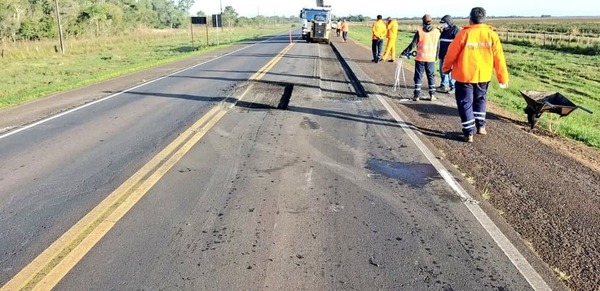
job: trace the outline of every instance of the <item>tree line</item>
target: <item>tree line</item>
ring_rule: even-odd
[[[225,6],[222,12],[222,16],[223,26],[228,27],[260,26],[267,25],[280,24],[299,23],[301,19],[297,16],[286,17],[284,16],[264,16],[260,15],[253,17],[240,16],[233,6]],[[198,16],[208,16],[205,12],[199,11],[195,13]]]
[[[0,43],[5,42],[38,40],[56,38],[59,32],[57,19],[60,19],[62,31],[66,38],[73,37],[88,37],[131,33],[140,28],[187,28],[190,22],[188,11],[196,0],[0,0]],[[283,17],[275,16],[271,17],[259,16],[252,18],[240,17],[233,7],[227,5],[223,12],[223,21],[225,26],[235,26],[256,25],[298,22],[297,17]],[[204,12],[200,11],[196,15],[203,16]]]
[[[66,36],[106,35],[129,31],[139,27],[158,28],[179,28],[187,21],[187,12],[193,4],[194,0],[124,0],[1,0],[0,5],[0,41],[37,40],[56,37],[58,32],[57,14],[59,15],[63,32]]]

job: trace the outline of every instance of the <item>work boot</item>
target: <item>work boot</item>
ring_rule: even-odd
[[[485,127],[478,127],[477,130],[477,134],[484,135],[488,134],[487,133],[487,131]]]
[[[445,93],[449,92],[449,88],[444,86],[440,86],[436,88],[437,93],[438,92]]]
[[[473,143],[474,139],[473,135],[465,135],[464,137],[464,141],[468,143]]]
[[[436,101],[437,99],[433,93],[430,93],[430,101]]]
[[[415,101],[419,101],[420,100],[419,96],[414,96],[412,100]]]
[[[391,59],[386,62],[395,62],[393,61],[395,60]]]
[[[449,89],[448,94],[455,94],[455,88],[450,88],[450,91]]]

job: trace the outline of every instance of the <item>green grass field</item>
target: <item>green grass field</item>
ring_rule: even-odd
[[[498,82],[493,78],[488,96],[489,100],[512,112],[521,114],[526,122],[526,115],[522,112],[526,106],[524,99],[520,96],[519,90],[530,90],[559,92],[576,104],[585,107],[595,113],[590,115],[582,110],[576,110],[568,116],[560,119],[558,123],[554,114],[543,114],[538,126],[549,127],[556,133],[582,142],[590,146],[600,149],[600,70],[600,57],[565,53],[534,47],[510,44],[503,44],[510,76],[509,89],[503,90],[498,88]],[[353,25],[349,36],[357,41],[370,47],[371,42],[370,25]],[[398,36],[397,49],[401,52],[411,41],[414,33],[400,32]],[[439,83],[439,75],[435,76]]]
[[[65,55],[56,52],[59,41],[47,41],[20,43],[5,43],[0,45],[1,56],[0,61],[0,109],[16,105],[45,96],[134,72],[199,54],[238,42],[288,30],[289,25],[259,29],[253,28],[241,28],[225,29],[219,32],[219,46],[217,46],[217,34],[215,29],[209,30],[209,45],[207,45],[206,30],[200,27],[194,29],[195,38],[194,49],[192,47],[190,30],[149,30],[126,36],[105,37],[82,40],[65,40]]]

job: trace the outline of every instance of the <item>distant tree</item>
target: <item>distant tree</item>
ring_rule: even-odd
[[[179,10],[184,12],[189,11],[190,8],[194,5],[195,1],[196,0],[179,0],[177,6],[177,7]]]
[[[19,29],[26,11],[26,5],[22,1],[14,0],[2,0],[0,3],[0,39],[7,38],[11,39],[13,41],[17,39],[17,32]]]
[[[236,26],[250,26],[255,24],[254,19],[242,16],[240,17],[238,17],[236,21]]]
[[[229,27],[231,27],[233,23],[235,23],[238,16],[239,15],[232,6],[226,6],[223,11],[223,16],[222,14],[223,22],[228,24]]]
[[[206,13],[203,11],[197,11],[196,14],[196,16],[200,16],[202,17],[206,16]]]
[[[178,28],[182,24],[181,19],[178,19],[181,14],[178,12],[180,12],[173,4],[172,0],[152,0],[153,9],[158,15],[159,24],[159,28],[169,27],[172,28]]]
[[[261,27],[262,27],[266,24],[267,20],[265,16],[259,15],[257,15],[257,16],[253,18],[256,26]]]
[[[336,17],[339,19],[346,19],[347,21],[354,22],[362,22],[370,20],[370,18],[364,16],[359,14],[360,15],[352,15],[344,17]]]
[[[545,14],[540,16],[542,17],[540,18],[549,18],[553,16]]]

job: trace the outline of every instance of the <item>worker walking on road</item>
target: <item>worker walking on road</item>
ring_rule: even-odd
[[[459,32],[460,28],[454,24],[452,17],[450,15],[446,15],[442,17],[440,22],[442,25],[442,30],[440,38],[439,53],[439,67],[441,80],[440,85],[437,90],[439,92],[454,94],[455,92],[455,81],[450,74],[444,74],[442,68],[444,63],[443,61],[446,54],[448,50],[449,45]]]
[[[388,62],[395,62],[396,51],[395,46],[396,48],[396,43],[398,31],[398,23],[396,19],[388,17],[386,26],[387,32],[386,36],[387,38],[387,43],[385,51],[382,58],[385,62],[387,59],[389,55],[391,58]]]
[[[462,129],[466,142],[473,142],[473,136],[475,132],[483,135],[487,134],[486,125],[486,98],[489,83],[494,70],[501,88],[507,88],[509,78],[503,51],[498,35],[493,31],[491,26],[482,23],[487,12],[481,7],[476,7],[471,10],[469,24],[457,34],[455,40],[451,42],[444,60],[442,71],[446,73],[451,73],[456,82],[456,101],[462,124]]]
[[[373,58],[372,62],[377,63],[381,61],[383,46],[383,39],[387,33],[387,29],[385,24],[382,19],[382,15],[377,15],[377,19],[372,25],[372,48]]]
[[[341,26],[342,34],[343,41],[345,42],[347,41],[348,27],[348,21],[347,23],[345,19],[343,19],[340,26]]]
[[[430,101],[436,100],[435,93],[436,89],[435,80],[435,64],[438,53],[437,52],[440,35],[440,31],[432,26],[432,17],[426,13],[422,18],[422,27],[419,28],[415,34],[411,43],[402,53],[402,55],[410,57],[412,49],[416,46],[417,48],[417,54],[415,58],[414,87],[414,95],[413,100],[417,102],[420,98],[420,94],[422,85],[422,78],[424,71],[426,72],[429,88]]]

